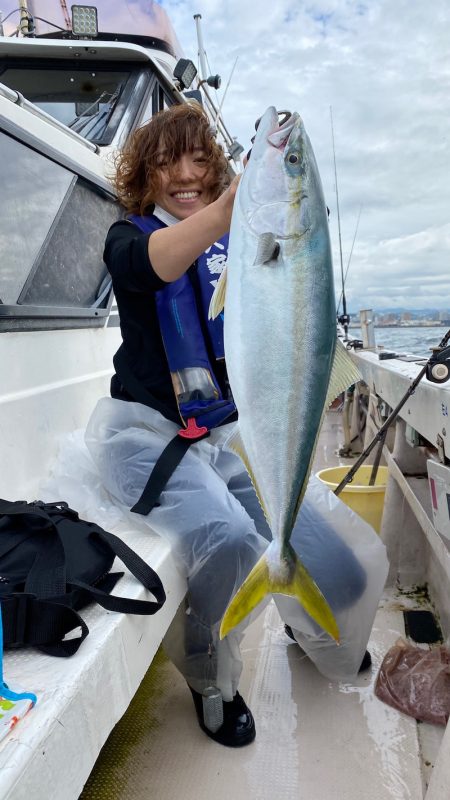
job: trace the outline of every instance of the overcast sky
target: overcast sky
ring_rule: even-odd
[[[372,0],[368,2],[341,0],[159,0],[170,18],[186,55],[197,63],[197,45],[194,13],[201,13],[204,45],[212,73],[222,75],[221,97],[237,55],[238,61],[223,107],[225,121],[230,131],[248,150],[254,122],[269,105],[298,111],[303,118],[316,155],[327,202],[331,211],[330,230],[332,239],[337,291],[339,297],[341,280],[330,110],[332,106],[336,155],[344,273],[347,266],[361,206],[360,220],[346,284],[347,305],[353,312],[369,307],[450,308],[450,0]]]

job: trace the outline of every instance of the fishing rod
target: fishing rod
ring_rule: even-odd
[[[359,468],[378,443],[379,449],[376,455],[368,485],[374,485],[382,453],[382,449],[385,441],[388,429],[397,416],[404,405],[414,392],[420,382],[425,375],[429,381],[440,384],[446,382],[450,376],[450,346],[446,346],[450,340],[450,328],[437,347],[432,349],[433,353],[409,387],[405,394],[380,428],[377,433],[336,488],[333,494],[338,495],[353,478]]]
[[[342,296],[343,311],[342,315],[338,316],[338,321],[343,325],[345,337],[344,337],[347,341],[348,333],[348,325],[350,318],[347,312],[347,308],[345,292],[345,285],[343,264],[342,245],[339,202],[338,190],[337,173],[333,123],[332,108],[330,105],[330,115],[332,139],[333,155],[334,164],[335,184],[336,201],[337,209],[338,233],[339,239],[340,265],[341,270]]]
[[[354,235],[350,252],[348,260],[345,274],[344,279],[344,287],[346,282],[351,260],[355,242],[358,230],[362,209],[362,203],[359,208],[359,211]],[[337,308],[337,313],[339,316],[339,310],[343,295],[343,291],[342,289]]]

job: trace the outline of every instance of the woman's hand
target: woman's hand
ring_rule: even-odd
[[[233,179],[231,183],[218,199],[216,202],[223,210],[224,218],[224,222],[227,226],[225,232],[227,232],[230,228],[232,214],[237,188],[242,175],[236,175]]]

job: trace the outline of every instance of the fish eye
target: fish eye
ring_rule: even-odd
[[[299,160],[298,154],[292,153],[288,156],[288,162],[291,164],[297,164]]]

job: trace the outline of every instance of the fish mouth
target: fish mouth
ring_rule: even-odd
[[[282,152],[283,152],[289,140],[290,135],[296,124],[299,119],[299,116],[297,112],[292,113],[288,112],[277,112],[277,125],[267,137],[267,141],[274,147]],[[278,118],[283,113],[287,118],[280,124],[278,124]]]

